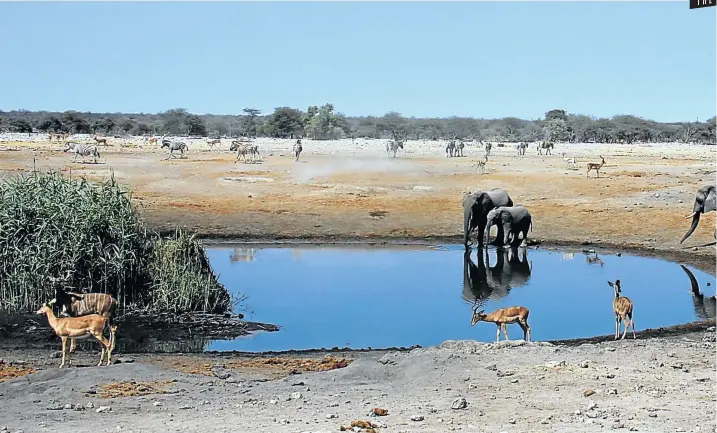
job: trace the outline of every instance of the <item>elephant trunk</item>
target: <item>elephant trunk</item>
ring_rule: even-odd
[[[696,229],[699,223],[701,214],[697,211],[695,211],[692,215],[692,223],[688,231],[683,237],[679,244],[681,244],[690,236],[691,236]]]

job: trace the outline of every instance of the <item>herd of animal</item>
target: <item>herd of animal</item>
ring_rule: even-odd
[[[490,243],[490,228],[496,224],[498,231],[496,237],[492,244],[501,249],[506,247],[513,248],[527,246],[527,233],[532,227],[532,216],[524,206],[514,205],[513,200],[503,188],[493,188],[486,191],[465,192],[463,200],[464,244],[468,255],[470,250],[470,235],[477,229],[478,248],[482,248],[484,236],[486,243]],[[506,307],[487,314],[474,305],[471,326],[481,321],[496,323],[497,328],[496,341],[500,340],[500,329],[508,340],[506,325],[516,323],[524,330],[524,340],[529,341],[530,329],[528,323],[529,309],[523,306]],[[614,282],[607,281],[614,291],[613,310],[616,322],[615,339],[619,338],[620,323],[624,323],[624,331],[621,338],[624,339],[631,325],[634,339],[636,338],[635,325],[633,318],[633,302],[628,298],[621,295],[622,287],[619,279]],[[717,210],[717,197],[714,184],[701,186],[696,195],[693,212],[685,218],[692,218],[692,224],[680,242],[684,242],[696,229],[702,214]],[[597,171],[604,163],[603,157],[601,164],[588,164],[588,169]],[[596,255],[592,262],[603,263]],[[717,240],[717,228],[713,234]]]
[[[66,364],[67,340],[70,340],[69,354],[75,351],[75,340],[92,336],[103,345],[99,366],[105,357],[108,366],[115,345],[117,326],[111,322],[118,303],[110,294],[65,292],[62,288],[57,288],[53,299],[44,305],[37,313],[46,315],[53,330],[62,340],[62,355],[61,368]],[[533,217],[525,206],[516,205],[504,188],[493,188],[486,191],[465,192],[462,202],[463,210],[464,246],[470,251],[469,237],[476,231],[478,248],[483,248],[484,242],[500,248],[522,248],[528,245],[527,235],[533,228]],[[496,338],[499,342],[501,328],[508,341],[506,325],[516,323],[523,329],[525,340],[530,342],[529,309],[523,306],[509,307],[486,313],[474,305],[471,326],[481,321],[495,323],[498,328]],[[635,338],[635,324],[633,318],[633,304],[630,299],[621,295],[622,289],[620,280],[608,282],[614,291],[613,310],[616,322],[615,340],[619,338],[620,324],[624,324],[623,340],[631,326]],[[702,214],[717,210],[715,184],[699,187],[695,200],[692,213],[685,218],[692,219],[692,224],[679,243],[684,242],[696,230]],[[259,154],[259,147],[249,139],[241,138],[232,141],[230,150],[238,152],[235,164],[243,155],[245,163],[250,155],[253,161]],[[97,145],[72,142],[67,141],[64,151],[74,153],[74,161],[79,156],[92,156],[96,162],[100,155]],[[161,140],[161,148],[169,148],[168,160],[176,151],[183,157],[188,148],[185,142],[167,139],[166,135],[160,138],[152,137],[147,141],[155,143]],[[447,157],[463,156],[464,143],[453,136],[446,148]],[[397,149],[403,149],[405,139],[396,136],[386,144],[387,155],[395,157]],[[599,171],[605,164],[605,159],[600,155],[601,163],[587,162],[587,176],[593,170],[599,178]],[[484,170],[492,147],[491,143],[484,143],[485,157],[477,162],[477,168]],[[296,139],[291,152],[298,162],[303,149],[301,139]],[[553,142],[538,142],[537,149],[540,155],[544,149],[548,155],[554,147]],[[521,156],[525,154],[528,143],[519,143],[516,147]],[[63,317],[56,317],[53,312],[53,305],[60,305]],[[497,228],[496,238],[490,242],[490,229],[494,224]],[[570,164],[576,164],[575,158],[566,158],[563,152],[563,159]],[[210,147],[222,143],[217,139],[208,141]],[[94,136],[95,142],[106,144],[106,139]],[[109,329],[109,340],[103,336],[104,329]],[[602,264],[596,254],[594,261]],[[67,137],[56,134],[63,139]]]

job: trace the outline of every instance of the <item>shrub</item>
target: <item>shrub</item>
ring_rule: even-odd
[[[110,293],[117,298],[122,307],[136,307],[153,310],[220,312],[231,308],[229,293],[217,280],[198,240],[182,233],[174,240],[160,238],[157,234],[148,230],[131,202],[131,195],[117,184],[113,176],[107,181],[97,184],[65,177],[57,172],[34,172],[11,178],[0,183],[0,311],[34,311],[55,294],[48,278],[69,275],[68,286],[82,291]]]

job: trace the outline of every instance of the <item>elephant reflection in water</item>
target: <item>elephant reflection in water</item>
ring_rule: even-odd
[[[467,250],[464,254],[464,275],[462,296],[464,300],[473,304],[477,302],[480,306],[486,299],[500,299],[508,295],[509,291],[513,288],[525,285],[531,277],[532,263],[528,261],[528,249],[514,247],[495,250],[497,256],[495,266],[491,267],[488,249],[477,249],[477,264],[473,262],[470,256],[472,250]]]
[[[699,285],[693,273],[683,265],[680,265],[683,270],[687,275],[690,280],[693,303],[696,315],[700,320],[715,319],[717,307],[717,300],[715,296],[705,296],[700,292]]]
[[[255,259],[256,248],[234,248],[233,252],[230,256],[231,262],[253,262]]]

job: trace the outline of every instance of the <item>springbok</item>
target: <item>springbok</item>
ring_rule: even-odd
[[[99,137],[95,135],[95,136],[91,137],[98,143],[96,144],[101,144],[105,146],[109,143],[107,143],[107,138],[103,137]]]
[[[619,279],[613,283],[608,280],[608,283],[614,290],[615,297],[613,303],[613,311],[615,315],[616,330],[615,333],[615,340],[617,340],[619,336],[619,330],[620,322],[623,322],[625,326],[623,335],[620,339],[624,339],[630,325],[632,326],[633,338],[634,340],[636,337],[635,330],[635,326],[633,318],[633,302],[628,298],[620,295],[621,291],[621,283]]]
[[[483,160],[478,160],[476,163],[476,172],[478,172],[480,170],[483,175],[485,172],[485,167],[488,161],[488,156],[486,153]]]
[[[71,317],[78,317],[90,314],[97,314],[107,319],[110,326],[114,325],[112,320],[117,308],[118,302],[111,295],[103,293],[88,293],[84,294],[72,292],[66,292],[58,286],[55,291],[55,297],[48,305],[58,304],[61,308],[61,313]],[[76,345],[74,338],[71,341],[70,353],[74,353]]]
[[[212,140],[207,140],[207,143],[211,150],[213,150],[214,146],[217,145],[221,145],[221,139],[210,139]]]
[[[61,337],[62,343],[62,360],[59,368],[64,367],[66,358],[67,346],[67,339],[84,339],[91,335],[99,341],[102,345],[102,350],[98,366],[102,366],[102,360],[107,352],[107,361],[106,365],[110,365],[111,361],[111,354],[115,346],[115,334],[118,327],[109,325],[110,335],[109,341],[103,335],[103,331],[108,324],[108,320],[102,316],[97,314],[92,314],[79,317],[74,317],[56,318],[49,303],[45,303],[36,314],[46,314],[49,324],[57,336]]]
[[[600,156],[601,160],[601,163],[587,163],[587,167],[586,178],[591,170],[595,170],[597,175],[597,178],[599,178],[599,169],[603,167],[605,163],[604,157]]]
[[[497,327],[496,342],[499,342],[501,327],[505,336],[505,340],[509,342],[506,324],[518,323],[524,332],[524,341],[530,341],[531,328],[528,324],[529,311],[526,307],[520,306],[516,306],[500,309],[490,313],[484,314],[484,310],[477,311],[478,306],[474,306],[471,323],[472,326],[481,321],[495,323]]]

